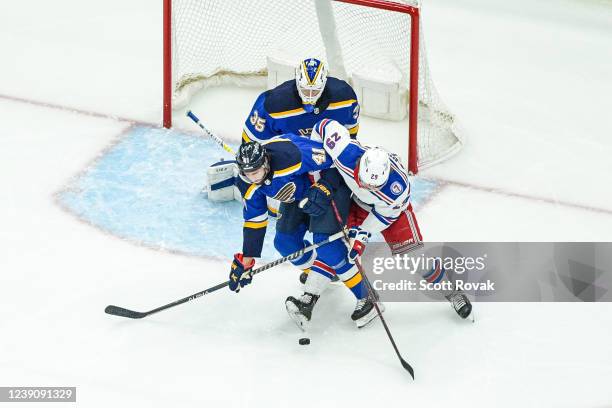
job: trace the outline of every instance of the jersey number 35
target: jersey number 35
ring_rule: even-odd
[[[256,109],[250,117],[250,122],[254,127],[256,131],[261,132],[264,130],[266,120],[263,118],[259,117],[257,110]]]

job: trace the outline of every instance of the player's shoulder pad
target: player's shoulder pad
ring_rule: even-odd
[[[353,88],[345,81],[334,77],[328,77],[326,84],[326,88],[328,91],[329,98],[331,103],[345,101],[349,100],[353,100],[357,101],[357,97],[355,92]]]
[[[397,173],[408,182],[409,178],[408,177],[409,174],[398,155],[394,153],[390,153],[389,155],[391,166],[393,171]]]
[[[266,99],[266,95],[267,91],[260,94],[255,101],[251,109],[251,114],[252,112],[257,110],[261,115],[262,109],[265,114],[265,110],[264,106]]]
[[[335,160],[338,158],[351,142],[349,131],[337,121],[328,119],[323,119],[314,125],[311,137],[313,140],[320,139],[323,143],[325,151]]]
[[[296,171],[301,167],[302,159],[300,150],[293,140],[302,136],[300,136],[293,134],[285,134],[271,139],[263,143],[264,146],[270,158],[270,168],[274,176],[287,175]]]
[[[245,180],[243,176],[239,174],[236,178],[235,184],[239,190],[241,195],[245,200],[249,200],[253,197],[255,192],[259,187],[258,185],[249,182]]]
[[[389,192],[392,193],[391,197],[396,196],[400,196],[406,190],[409,196],[410,192],[410,188],[411,188],[407,170],[406,170],[398,156],[394,154],[390,154],[391,172],[389,176],[389,181],[385,187],[388,187]]]
[[[302,107],[302,102],[297,92],[294,80],[289,80],[274,88],[263,93],[263,106],[266,112],[270,114],[278,113],[300,108]]]

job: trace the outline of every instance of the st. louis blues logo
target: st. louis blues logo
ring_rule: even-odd
[[[294,201],[295,199],[294,195],[296,191],[296,184],[292,182],[289,182],[279,189],[277,193],[271,198],[278,200],[282,202],[290,203]]]
[[[392,183],[390,189],[392,193],[396,195],[400,195],[403,191],[403,186],[397,181],[396,181]]]
[[[319,75],[322,65],[318,59],[312,58],[303,62],[304,67],[303,67],[307,77],[307,80],[310,85],[314,84]]]

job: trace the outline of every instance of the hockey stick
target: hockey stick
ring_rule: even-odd
[[[234,150],[221,139],[210,131],[209,129],[205,127],[198,117],[190,110],[186,114],[189,118],[203,130],[205,134],[215,142],[222,148],[229,153],[233,155],[235,154]]]
[[[110,305],[105,308],[105,313],[112,315],[135,319],[139,319],[150,315],[173,307],[193,300],[223,288],[229,285],[229,280],[204,290],[193,294],[160,307],[151,310],[146,312],[140,312],[131,310],[121,307]],[[253,270],[252,274],[254,275],[264,271],[287,261],[293,260],[298,258],[304,254],[324,245],[343,237],[344,233],[342,231],[335,234],[331,235],[326,239],[315,244],[313,244],[293,253],[266,264]]]
[[[411,365],[403,359],[388,326],[378,305],[374,290],[359,260],[355,258],[355,263],[365,282],[368,288],[368,295],[373,302],[374,306],[387,334],[388,337],[404,369],[408,371],[412,378],[414,379],[414,371]],[[331,203],[336,219],[340,226],[344,238],[347,244],[350,245],[350,241],[341,216],[334,200],[332,198]]]
[[[369,280],[362,267],[360,262],[356,258],[355,263],[367,285],[370,298],[371,298],[387,334],[400,361],[402,365],[409,373],[414,380],[414,371],[410,364],[405,361],[401,355],[388,326],[376,301],[375,292]],[[187,116],[191,119],[203,130],[205,134],[211,138],[227,152],[233,153],[233,150],[221,139],[208,130],[201,122],[194,113],[188,110]],[[331,204],[337,220],[342,230],[329,238],[338,236],[343,237],[349,245],[349,240],[348,235],[344,227],[341,217],[334,200],[332,199]]]

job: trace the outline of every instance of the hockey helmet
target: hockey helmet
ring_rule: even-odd
[[[302,61],[296,69],[296,73],[295,77],[297,89],[304,105],[310,105],[310,109],[312,109],[312,105],[315,105],[323,92],[326,84],[328,72],[326,65],[321,61],[315,58],[309,58]]]
[[[356,169],[355,180],[359,186],[368,190],[378,190],[384,186],[388,180],[391,169],[391,165],[388,153],[382,148],[375,147],[367,150],[360,158],[358,168]]]
[[[245,143],[240,146],[236,155],[236,161],[241,175],[245,176],[250,181],[256,184],[261,183],[267,177],[269,170],[269,163],[265,147],[259,143],[254,141],[252,142]]]

